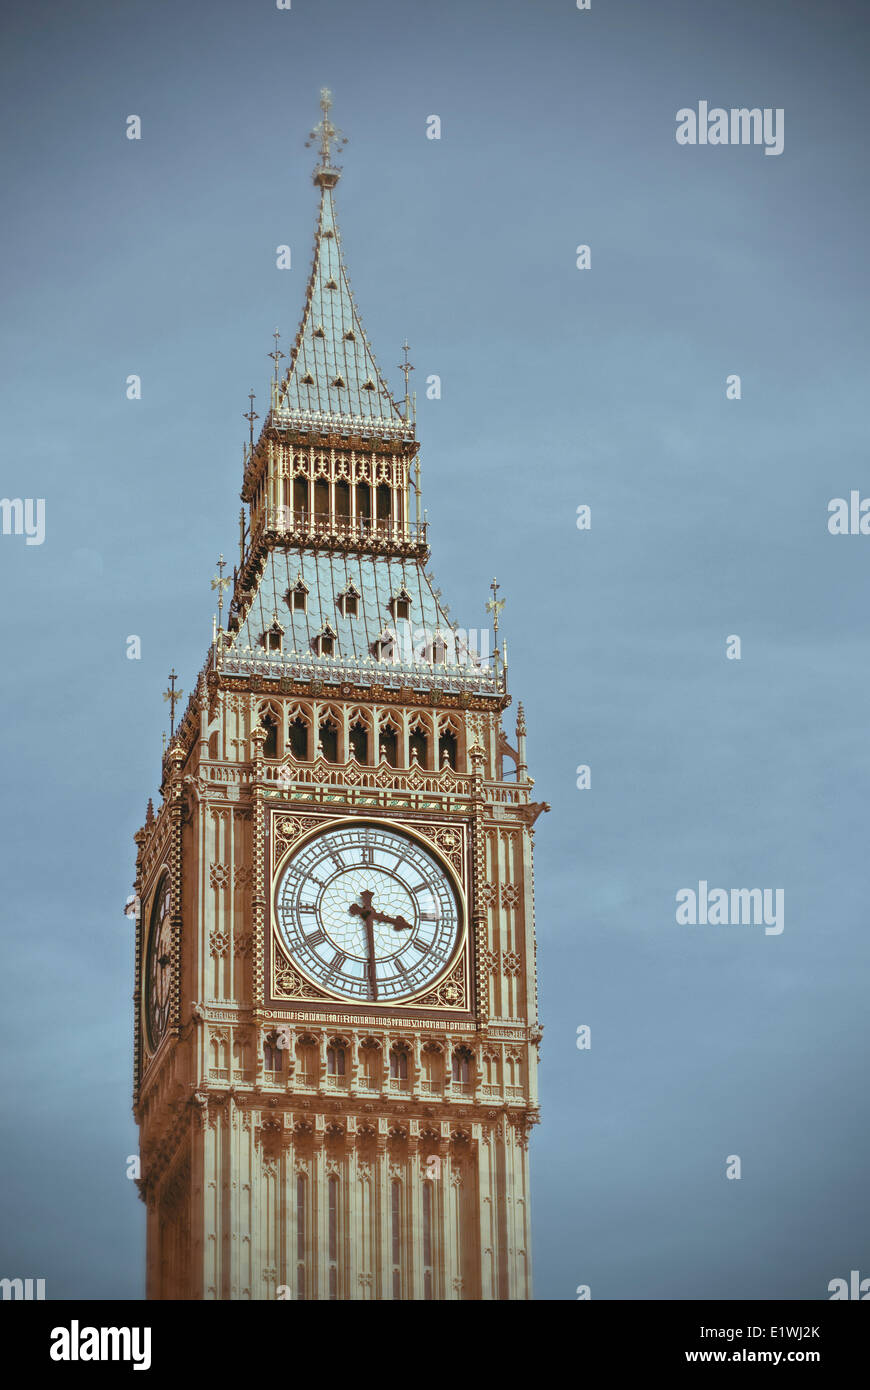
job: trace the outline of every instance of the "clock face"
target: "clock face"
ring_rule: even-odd
[[[168,877],[163,878],[152,905],[145,979],[145,1005],[148,1039],[152,1052],[157,1048],[166,1030],[168,1019],[170,997],[171,951],[170,886]]]
[[[313,837],[289,859],[278,882],[275,903],[279,932],[296,965],[313,981],[340,997],[356,1001],[399,1000],[415,995],[433,983],[448,968],[460,940],[462,913],[451,877],[435,856],[408,834],[374,823],[355,824],[328,829]]]

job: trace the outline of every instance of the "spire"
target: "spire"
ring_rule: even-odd
[[[313,181],[322,191],[315,238],[314,257],[307,288],[303,320],[290,353],[290,365],[274,396],[278,418],[289,412],[295,423],[306,425],[305,417],[329,415],[364,423],[374,433],[405,435],[413,430],[393,398],[378,367],[352,293],[342,254],[333,193],[341,172],[332,162],[333,148],[347,142],[330,120],[331,94],[324,88],[321,93],[322,120],[313,129],[306,144],[318,143],[320,159],[313,173]]]

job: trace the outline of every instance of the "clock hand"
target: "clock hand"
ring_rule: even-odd
[[[377,981],[375,969],[375,948],[373,923],[374,911],[372,904],[373,894],[371,890],[362,890],[359,895],[362,900],[362,906],[355,902],[349,905],[348,910],[350,914],[362,917],[366,931],[368,954],[368,972],[372,1000],[378,999]]]
[[[361,916],[368,921],[379,921],[393,926],[395,930],[412,930],[412,925],[401,915],[394,916],[376,911],[372,905],[373,891],[365,890],[359,894],[363,901],[362,907],[355,903],[350,904],[348,909],[351,914]]]
[[[403,916],[399,915],[395,917],[375,911],[372,914],[373,919],[393,926],[394,930],[412,930],[412,924],[407,921]]]

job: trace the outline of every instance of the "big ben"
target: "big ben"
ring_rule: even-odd
[[[520,1300],[532,1297],[528,1135],[538,1119],[536,1073],[541,1032],[537,1016],[532,853],[535,821],[546,804],[532,800],[522,705],[507,733],[508,669],[496,582],[488,603],[493,639],[452,620],[432,577],[407,350],[403,392],[395,399],[379,368],[350,288],[335,210],[337,128],[324,90],[313,181],[320,194],[314,254],[299,331],[285,359],[276,336],[269,405],[255,438],[253,400],[242,482],[239,552],[231,575],[218,565],[215,636],[164,753],[159,803],[136,836],[135,1110],[141,1141],[140,1191],[147,1207],[147,1296],[156,1300]]]

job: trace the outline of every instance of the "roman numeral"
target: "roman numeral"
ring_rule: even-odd
[[[421,956],[425,957],[439,963],[444,963],[444,957],[430,946],[415,939],[409,942],[402,954],[413,948],[419,952]]]
[[[305,938],[306,944],[312,947],[317,946],[326,939],[325,935],[322,930],[318,929],[310,934],[305,934]]]

